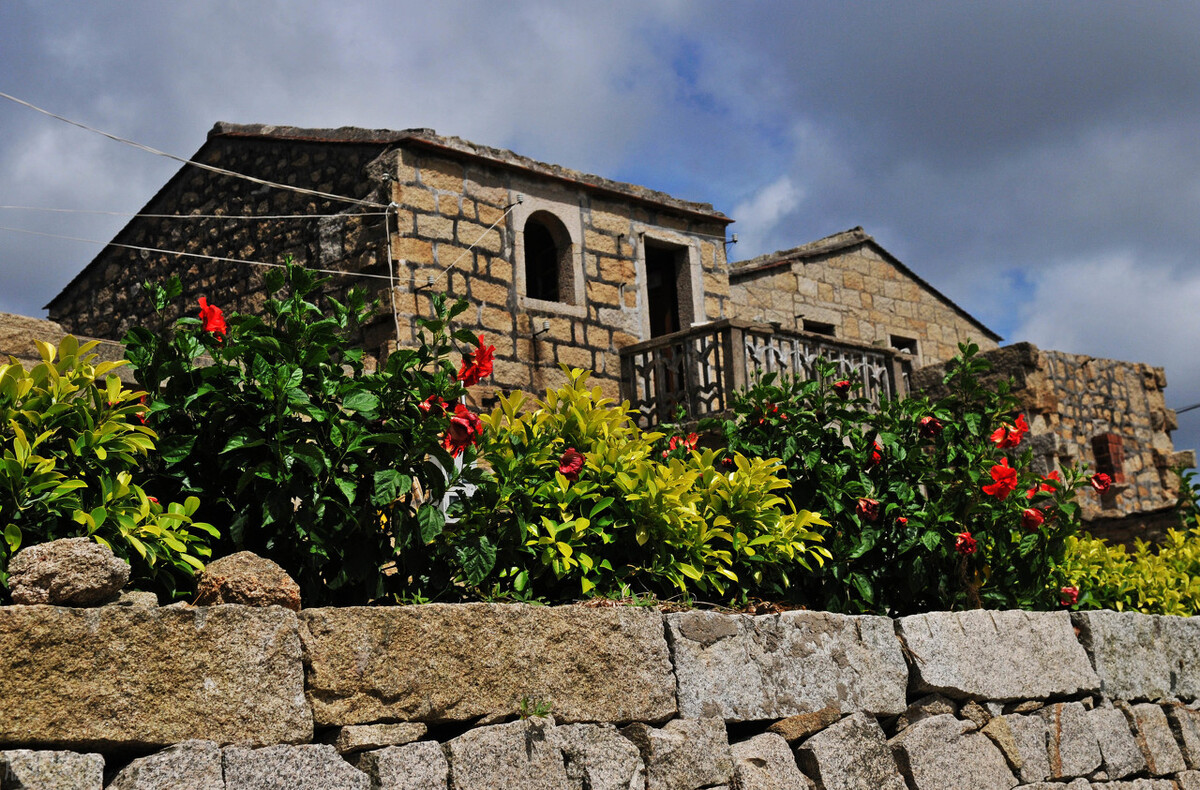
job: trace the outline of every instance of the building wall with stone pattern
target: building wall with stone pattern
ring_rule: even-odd
[[[829,325],[836,338],[891,348],[895,337],[915,342],[917,366],[944,362],[957,354],[959,342],[973,341],[984,349],[997,348],[1000,338],[908,270],[858,227],[790,250],[773,253],[732,265],[730,276],[731,317],[778,324],[785,328],[804,329],[805,322]]]
[[[1111,612],[966,611],[925,613],[894,619],[799,610],[754,616],[700,610],[666,613],[640,608],[479,604],[301,609],[240,605],[159,607],[142,600],[88,609],[45,605],[0,607],[0,755],[4,786],[123,790],[184,787],[218,790],[252,787],[457,790],[645,790],[869,788],[873,790],[1198,790],[1200,777],[1200,619]]]

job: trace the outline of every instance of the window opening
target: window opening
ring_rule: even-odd
[[[531,215],[526,221],[524,228],[524,262],[525,295],[533,299],[551,302],[573,303],[574,291],[573,284],[572,253],[569,235],[558,219],[548,212],[540,211]]]
[[[1108,474],[1114,483],[1125,483],[1125,478],[1123,473],[1124,455],[1122,437],[1113,433],[1103,433],[1092,438],[1092,446],[1096,471]]]
[[[890,335],[890,344],[895,350],[916,356],[918,352],[918,347],[916,339],[893,335]]]
[[[690,304],[681,304],[680,278],[686,276],[687,270],[683,257],[686,250],[648,245],[645,248],[647,287],[647,300],[651,338],[679,331],[690,323]],[[690,283],[687,288],[690,295]]]
[[[835,336],[835,328],[834,324],[806,319],[802,319],[802,323],[803,331],[811,333],[825,335],[831,337]]]

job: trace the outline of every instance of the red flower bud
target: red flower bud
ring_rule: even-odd
[[[1045,516],[1041,510],[1036,508],[1027,508],[1022,511],[1022,527],[1031,531],[1035,531],[1045,522]]]
[[[585,459],[584,455],[580,453],[573,447],[568,447],[560,457],[558,471],[568,480],[574,482],[578,480],[581,471],[584,465]]]
[[[1064,606],[1070,606],[1076,604],[1079,598],[1079,589],[1075,586],[1063,586],[1060,591],[1060,603]]]
[[[955,550],[959,553],[965,555],[974,554],[977,550],[977,542],[971,535],[969,531],[965,531],[956,535],[955,546]]]
[[[851,387],[851,382],[848,380],[841,380],[834,383],[832,386],[837,396],[844,400],[848,398]]]
[[[1112,484],[1112,479],[1107,473],[1097,473],[1092,475],[1089,481],[1093,489],[1098,493],[1103,494],[1109,491]]]
[[[856,512],[860,517],[870,522],[876,522],[880,515],[880,503],[876,500],[868,498],[859,498],[857,501]]]
[[[944,427],[942,422],[933,416],[924,416],[918,422],[918,431],[920,436],[925,439],[934,439],[941,433]]]

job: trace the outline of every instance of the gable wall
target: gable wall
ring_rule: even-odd
[[[800,329],[802,318],[835,325],[836,338],[865,343],[881,343],[890,346],[890,334],[918,340],[918,365],[947,361],[957,353],[957,343],[972,340],[984,350],[997,348],[996,342],[984,336],[982,331],[898,267],[864,244],[767,270],[739,273],[734,269],[730,287],[731,317],[760,322],[777,322],[785,328]]]

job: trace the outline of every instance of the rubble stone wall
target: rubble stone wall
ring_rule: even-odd
[[[917,365],[927,365],[950,360],[957,352],[958,343],[970,340],[987,350],[998,347],[995,341],[933,290],[879,252],[869,243],[847,244],[831,236],[828,253],[799,248],[795,258],[766,256],[736,265],[730,273],[731,317],[753,321],[778,323],[785,328],[802,330],[805,320],[831,325],[837,338],[892,347],[894,336],[915,341]]]
[[[364,788],[628,790],[800,788],[1170,790],[1200,789],[1200,620],[1110,612],[942,611],[896,619],[799,611],[758,617],[705,611],[667,613],[631,607],[590,608],[487,604],[293,610],[232,605],[151,607],[134,604],[85,609],[41,606],[0,607],[0,780],[4,787],[139,788]]]

